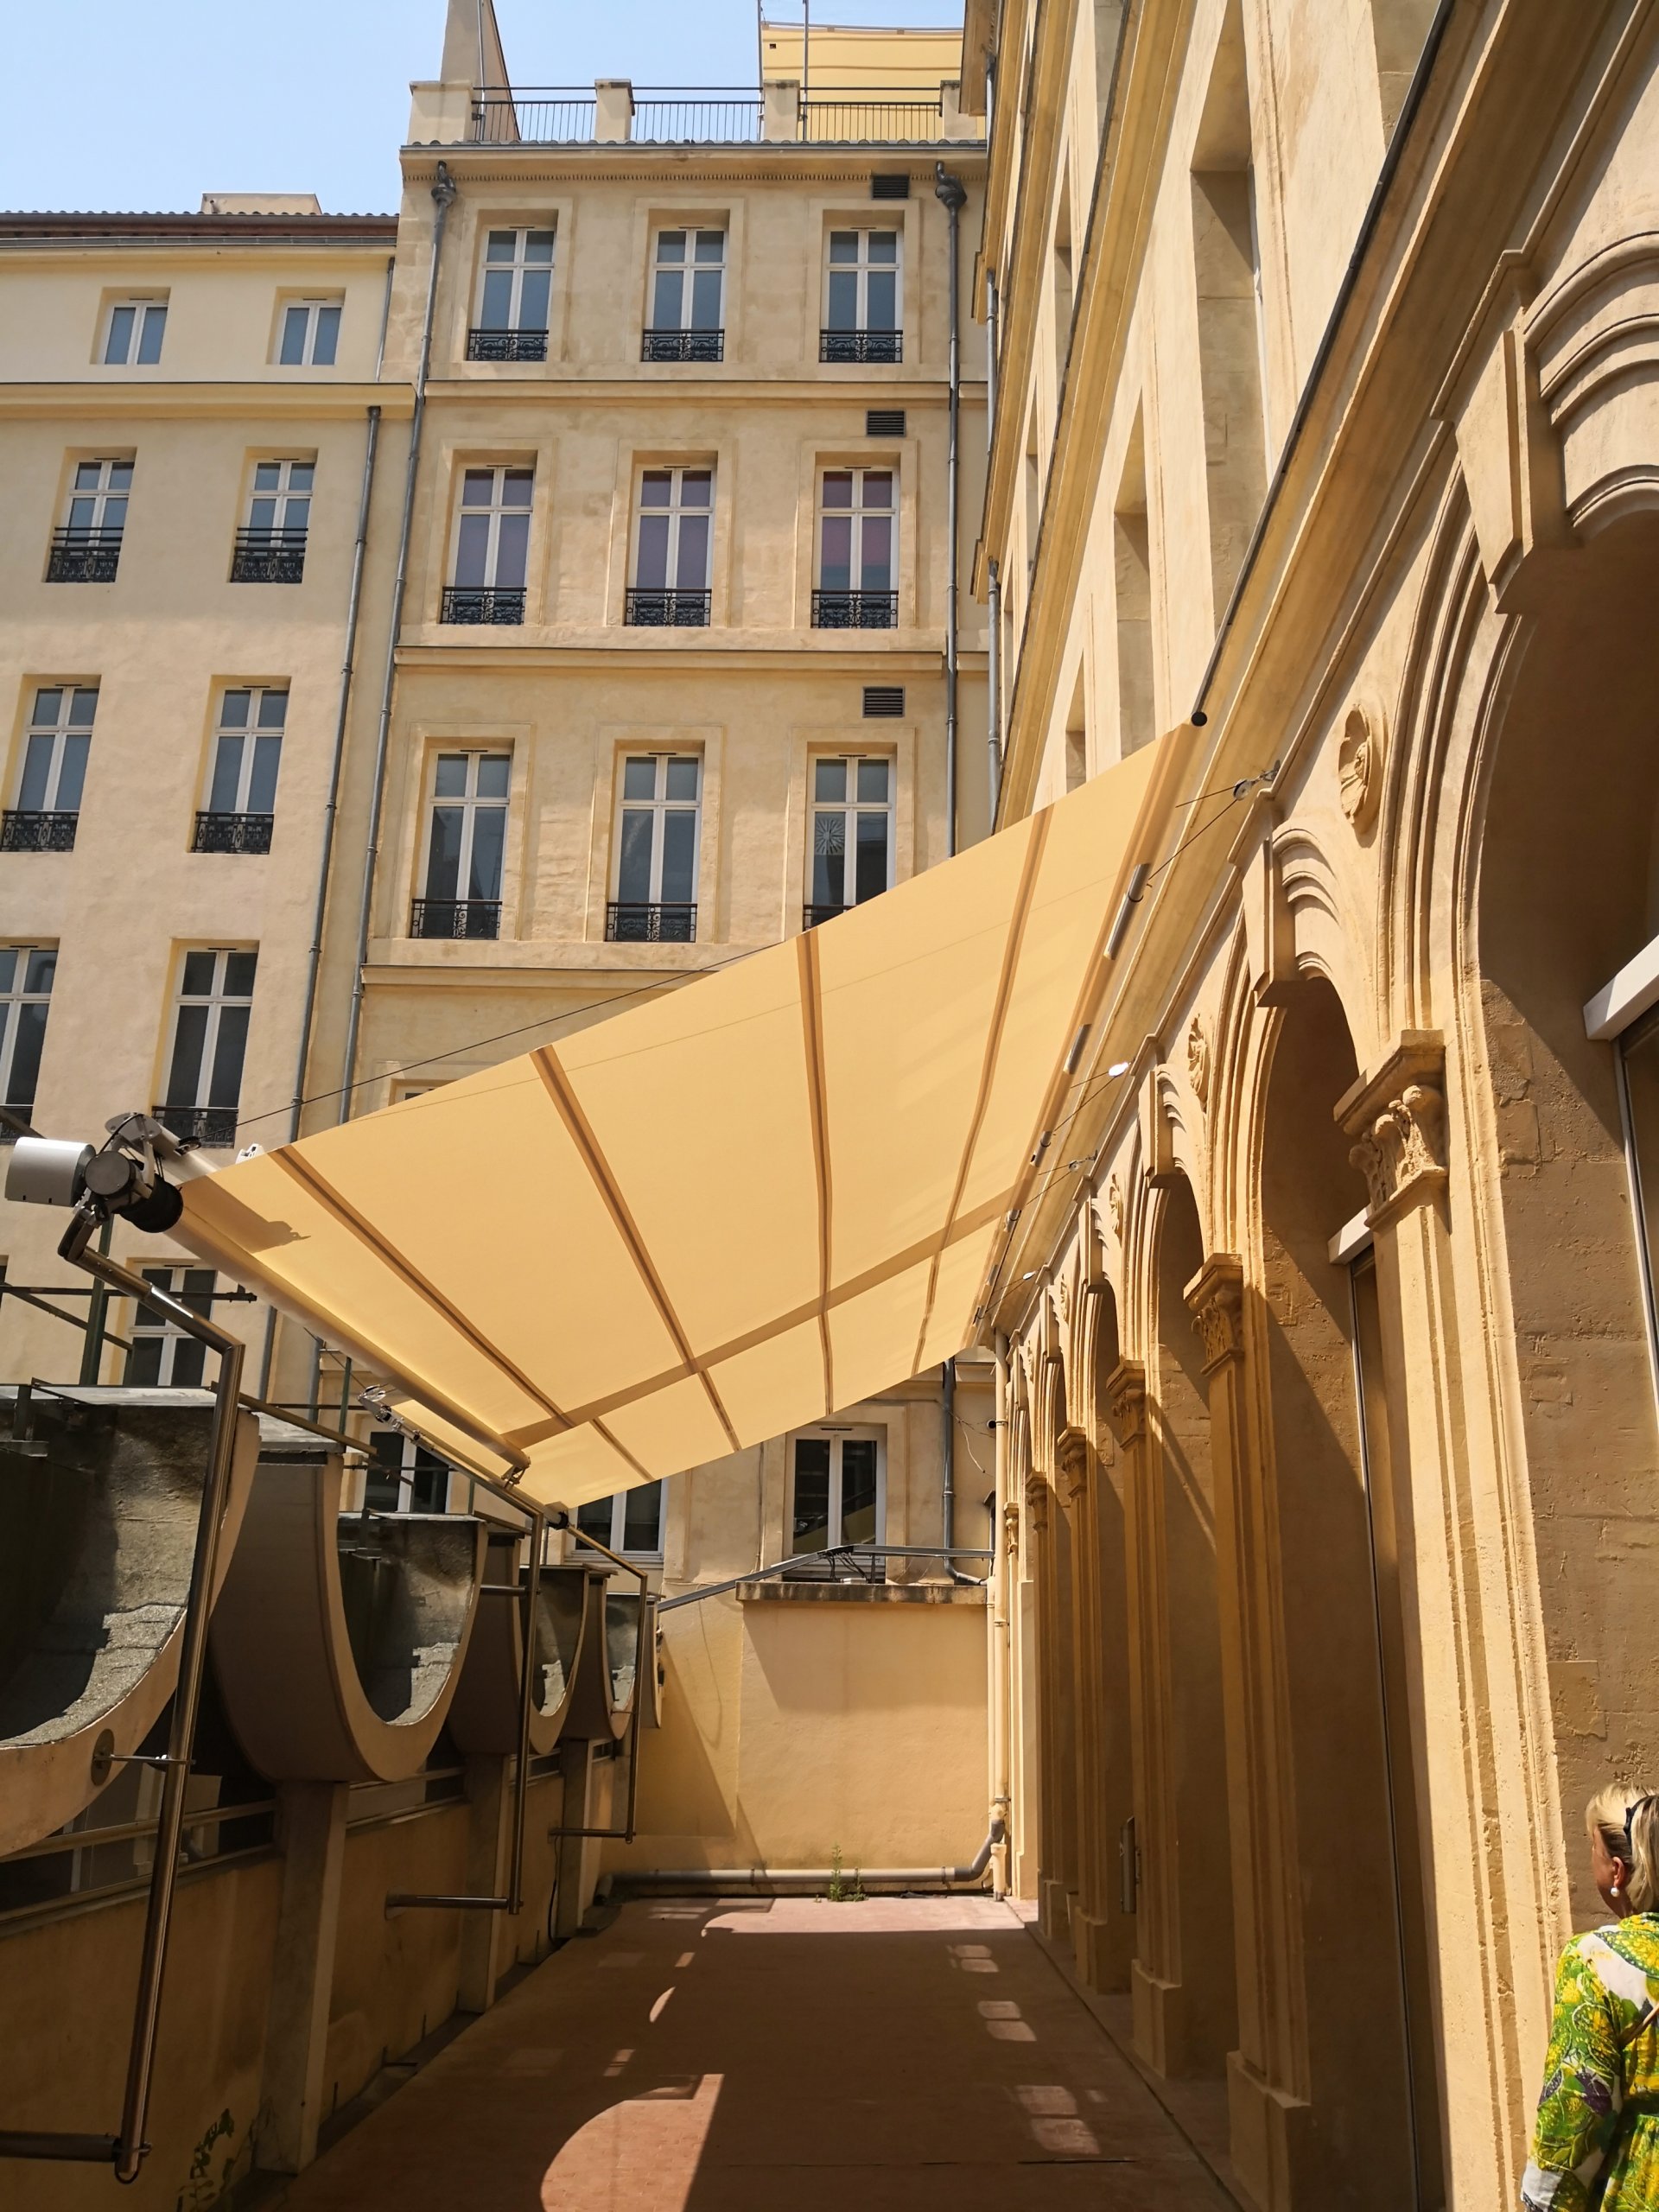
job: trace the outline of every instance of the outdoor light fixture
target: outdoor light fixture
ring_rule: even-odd
[[[1107,1072],[1109,1078],[1119,1078],[1128,1072],[1131,1064],[1124,1060],[1109,1065]]]
[[[1150,864],[1142,862],[1135,866],[1115,919],[1104,951],[1104,957],[1109,960],[1116,957],[1128,930],[1134,907],[1140,900],[1151,872]]]
[[[134,1113],[111,1119],[105,1145],[95,1151],[90,1144],[35,1136],[19,1137],[12,1148],[3,1189],[8,1200],[80,1210],[101,1224],[119,1215],[148,1233],[162,1234],[175,1226],[182,1213],[181,1193],[162,1173],[162,1162],[182,1160],[184,1148],[168,1129],[152,1116]]]

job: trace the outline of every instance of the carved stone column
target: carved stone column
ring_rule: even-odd
[[[1115,1845],[1105,1834],[1104,1750],[1108,1733],[1097,1499],[1098,1474],[1092,1446],[1084,1429],[1071,1425],[1058,1437],[1056,1452],[1056,1490],[1071,1522],[1077,1773],[1075,1899],[1071,1923],[1074,1956],[1078,1974],[1090,1986],[1104,1991],[1116,1986],[1109,1958],[1111,1893],[1109,1863]]]
[[[1180,1966],[1174,1854],[1176,1844],[1172,1783],[1169,1636],[1161,1481],[1153,1480],[1148,1463],[1146,1370],[1139,1361],[1121,1360],[1107,1382],[1108,1409],[1123,1459],[1128,1662],[1135,1837],[1140,1878],[1136,1903],[1135,1955],[1130,1969],[1135,2039],[1141,2054],[1160,2071],[1169,2072],[1173,2055],[1170,2003],[1179,1984]]]
[[[1060,1943],[1069,1942],[1070,1893],[1074,1875],[1069,1862],[1068,1841],[1074,1781],[1066,1771],[1071,1749],[1066,1719],[1070,1697],[1069,1658],[1062,1632],[1062,1599],[1052,1487],[1045,1476],[1034,1471],[1027,1477],[1025,1490],[1029,1567],[1035,1589],[1038,1721],[1041,1750],[1039,1773],[1039,1923],[1045,1934]]]
[[[1463,1395],[1463,1352],[1451,1236],[1444,1042],[1438,1032],[1405,1031],[1383,1062],[1356,1084],[1335,1109],[1368,1186],[1376,1263],[1405,1648],[1408,1659],[1421,1859],[1429,1888],[1430,1967],[1446,2107],[1462,2116],[1448,2187],[1457,2202],[1498,2202],[1510,2185],[1501,2163],[1515,2116],[1532,2098],[1507,2004],[1440,2003],[1441,1993],[1466,1986],[1468,1961],[1480,1959],[1485,1989],[1523,1987],[1537,1969],[1531,1957],[1516,1958],[1510,1930],[1548,1917],[1548,1903],[1505,1894],[1529,1873],[1519,1852],[1504,1858],[1505,1823],[1493,1777],[1525,1765],[1529,1722],[1518,1684],[1510,1574],[1516,1538],[1493,1470],[1471,1453]]]
[[[1251,1445],[1247,1402],[1243,1268],[1236,1255],[1210,1256],[1183,1294],[1200,1337],[1209,1399],[1227,1775],[1239,2044],[1228,2060],[1231,2156],[1249,2195],[1266,2209],[1301,2203],[1294,2186],[1298,2150],[1307,2120],[1299,1916],[1294,1858],[1296,1834],[1275,1559],[1275,1522],[1269,1485]]]

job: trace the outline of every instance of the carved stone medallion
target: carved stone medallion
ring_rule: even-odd
[[[1381,733],[1378,718],[1357,704],[1349,709],[1338,753],[1337,769],[1340,801],[1344,813],[1357,835],[1366,831],[1375,817],[1381,793]]]
[[[1201,1109],[1207,1109],[1211,1073],[1210,1047],[1206,1033],[1200,1017],[1194,1015],[1189,1027],[1186,1040],[1187,1069],[1192,1087]]]
[[[1124,1203],[1122,1189],[1119,1179],[1115,1173],[1109,1179],[1107,1193],[1107,1205],[1114,1232],[1121,1239],[1122,1233],[1124,1212]]]

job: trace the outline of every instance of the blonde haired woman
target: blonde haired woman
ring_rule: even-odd
[[[1586,1808],[1592,1879],[1615,1921],[1567,1942],[1558,1967],[1551,2037],[1530,2161],[1521,2184],[1522,2205],[1543,2212],[1659,2212],[1659,1796],[1617,1783],[1601,1791]]]

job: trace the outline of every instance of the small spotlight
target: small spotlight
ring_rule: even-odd
[[[1108,1078],[1120,1078],[1129,1071],[1131,1063],[1120,1061],[1110,1065],[1107,1070]]]

